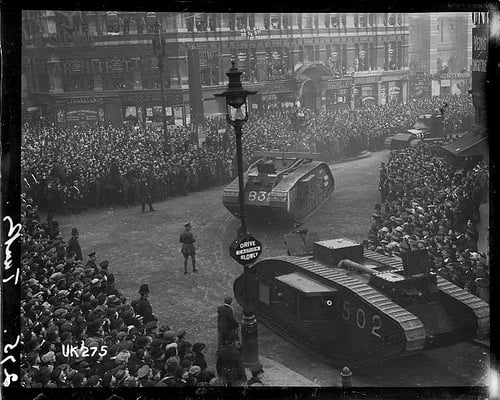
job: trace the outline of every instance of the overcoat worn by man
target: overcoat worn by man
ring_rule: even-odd
[[[227,296],[224,300],[224,304],[218,307],[217,306],[218,322],[218,347],[221,349],[225,342],[231,338],[238,338],[237,331],[239,325],[234,316],[234,312],[232,306],[232,298]]]
[[[144,176],[140,179],[138,186],[138,189],[141,202],[141,208],[143,213],[145,210],[146,203],[147,201],[149,207],[149,211],[155,211],[152,204],[152,200],[151,187],[149,180]]]
[[[69,240],[67,250],[67,254],[71,253],[69,252],[74,252],[76,255],[75,260],[83,260],[82,251],[80,245],[78,241],[79,232],[76,228],[72,228],[72,238]]]
[[[239,382],[244,384],[247,380],[241,353],[236,348],[234,344],[234,340],[231,338],[226,341],[225,346],[218,351],[216,364],[217,376],[225,378],[229,386],[233,386]]]
[[[185,229],[181,234],[179,240],[182,245],[181,251],[184,257],[184,274],[188,274],[187,268],[188,258],[191,257],[192,263],[192,271],[197,272],[196,266],[195,253],[195,248],[194,244],[196,240],[191,230],[191,225],[189,221],[184,225]]]
[[[156,321],[157,319],[152,311],[152,307],[148,299],[149,291],[149,286],[146,284],[142,284],[139,290],[140,297],[141,296],[136,305],[135,310],[138,315],[143,317],[143,321],[142,321],[144,325],[151,321]]]

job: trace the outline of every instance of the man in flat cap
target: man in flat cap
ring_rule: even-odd
[[[81,247],[78,241],[79,233],[77,229],[78,228],[73,228],[72,231],[72,238],[69,240],[67,250],[68,255],[72,250],[76,255],[75,260],[83,260]]]
[[[191,230],[191,224],[192,223],[188,222],[184,224],[185,230],[181,233],[179,241],[182,245],[181,251],[184,257],[184,274],[188,274],[187,268],[188,258],[191,257],[192,264],[192,268],[193,272],[197,272],[195,261],[195,248],[194,244],[196,240]]]

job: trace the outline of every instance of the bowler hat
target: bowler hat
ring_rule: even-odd
[[[143,295],[144,294],[148,294],[149,292],[149,288],[148,284],[143,284],[140,286],[139,293],[139,294]]]
[[[198,353],[202,351],[206,347],[204,343],[195,342],[192,348],[193,352]]]
[[[77,234],[79,233],[77,229],[78,228],[72,228],[72,235]]]

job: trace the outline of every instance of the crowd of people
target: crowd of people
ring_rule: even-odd
[[[248,382],[238,348],[237,323],[227,317],[231,303],[229,298],[219,310],[219,324],[227,326],[227,332],[219,332],[217,364],[210,369],[203,353],[206,344],[193,341],[182,327],[176,331],[156,318],[148,299],[149,289],[147,285],[140,286],[138,298],[130,301],[116,287],[112,268],[106,260],[98,264],[95,252],[90,253],[86,262],[79,245],[77,229],[73,229],[71,240],[65,242],[50,211],[46,223],[39,220],[38,203],[79,211],[94,204],[98,192],[116,185],[121,193],[136,185],[138,191],[128,197],[128,202],[142,201],[149,196],[157,201],[170,196],[229,182],[234,176],[234,140],[224,118],[208,118],[206,144],[200,148],[192,144],[192,133],[188,128],[180,127],[170,132],[166,143],[161,129],[139,128],[61,129],[26,124],[23,129],[22,166],[25,192],[22,197],[22,290],[21,294],[22,386],[27,387],[71,387],[221,386],[259,383],[262,376],[262,366],[251,371],[252,376]],[[481,162],[472,170],[458,171],[441,156],[439,145],[422,145],[392,152],[387,165],[382,165],[380,186],[382,202],[376,205],[367,244],[374,251],[392,255],[425,248],[431,257],[433,271],[488,302],[489,272],[486,255],[477,251],[479,207],[487,195],[489,179],[487,165]],[[451,97],[446,99],[418,100],[391,106],[375,106],[353,111],[343,106],[315,111],[273,107],[261,116],[251,118],[245,126],[244,147],[247,164],[259,150],[291,150],[317,148],[330,161],[353,156],[363,150],[380,150],[386,136],[412,127],[420,113],[433,113],[445,104],[448,134],[457,133],[472,109],[469,98]]]
[[[223,116],[206,119],[206,142],[201,147],[193,143],[194,134],[189,127],[176,127],[164,135],[161,128],[136,126],[132,129],[111,127],[59,129],[50,124],[23,125],[21,166],[23,173],[23,188],[40,206],[52,205],[55,210],[77,212],[90,207],[98,207],[114,202],[126,205],[138,203],[142,197],[150,196],[154,202],[212,186],[226,184],[236,176],[235,148],[234,137]],[[325,161],[333,162],[354,156],[365,150],[373,151],[382,150],[385,137],[412,128],[421,113],[443,113],[446,119],[445,128],[447,135],[460,131],[467,117],[474,115],[470,96],[451,96],[446,98],[416,99],[403,104],[375,105],[352,110],[346,105],[327,107],[317,111],[292,107],[270,107],[260,115],[253,114],[243,128],[244,165],[249,165],[255,158],[256,150],[288,150],[319,151]]]
[[[424,144],[392,152],[387,165],[383,163],[380,168],[380,187],[382,204],[377,204],[374,211],[372,225],[369,233],[368,248],[389,255],[398,255],[410,251],[426,249],[431,261],[431,268],[447,280],[489,302],[489,268],[486,254],[479,252],[477,247],[478,233],[476,226],[480,219],[479,207],[481,203],[486,202],[488,194],[489,171],[485,162],[479,162],[473,169],[467,170],[458,169],[446,161],[438,145]]]
[[[23,230],[22,235],[21,282],[21,385],[28,388],[136,387],[165,386],[172,387],[257,385],[262,374],[262,365],[251,368],[251,377],[248,381],[241,359],[241,354],[236,345],[239,341],[236,331],[238,323],[229,326],[230,331],[220,344],[215,368],[209,368],[203,352],[206,346],[200,342],[191,343],[189,333],[182,327],[175,331],[166,324],[162,324],[154,314],[149,299],[149,285],[140,285],[138,298],[129,302],[115,286],[115,278],[108,260],[97,263],[97,252],[91,252],[85,263],[78,239],[78,230],[73,228],[72,237],[66,245],[55,221],[40,222],[38,210],[32,199],[23,194],[21,215]],[[226,298],[225,316],[235,322],[230,303]],[[220,322],[222,329],[229,324]]]
[[[161,129],[134,129],[133,131],[111,127],[95,129],[74,128],[56,129],[52,126],[41,127],[25,125],[23,133],[21,168],[25,177],[25,190],[41,205],[52,203],[59,210],[77,211],[91,206],[98,207],[113,198],[105,195],[111,193],[125,203],[137,203],[142,196],[140,182],[146,180],[151,189],[154,201],[162,200],[174,194],[185,194],[190,190],[198,190],[209,186],[228,182],[233,176],[233,156],[228,148],[219,147],[197,148],[191,143],[191,133],[188,128],[182,127],[171,132],[166,144]]]

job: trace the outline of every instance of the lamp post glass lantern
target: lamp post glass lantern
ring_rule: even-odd
[[[215,94],[216,97],[224,97],[226,102],[226,119],[228,123],[234,127],[235,131],[239,189],[239,208],[240,226],[238,230],[238,238],[248,235],[246,221],[243,175],[242,148],[242,126],[248,119],[247,97],[257,93],[254,91],[248,91],[243,88],[240,77],[242,73],[235,66],[235,62],[232,60],[232,66],[227,74],[229,81],[227,90],[219,94]],[[244,264],[245,301],[241,326],[242,340],[242,352],[243,362],[246,367],[256,366],[259,362],[258,353],[258,343],[257,322],[254,314],[251,308],[248,296],[248,280],[249,266]]]
[[[239,196],[240,220],[241,224],[239,232],[239,236],[247,234],[246,221],[246,217],[244,195],[243,176],[242,153],[242,145],[241,140],[243,124],[248,120],[248,116],[247,97],[258,92],[245,90],[242,85],[240,78],[242,72],[235,67],[235,62],[232,60],[232,66],[227,75],[229,79],[227,90],[219,94],[215,94],[215,97],[224,97],[226,101],[226,121],[235,128],[239,188]]]

